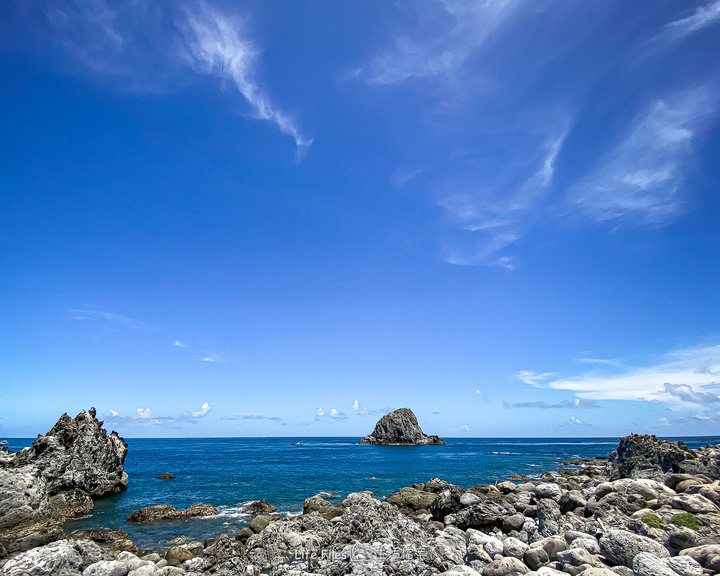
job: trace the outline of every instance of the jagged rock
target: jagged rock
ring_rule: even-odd
[[[84,410],[73,419],[65,413],[45,436],[39,435],[32,445],[13,454],[5,452],[0,453],[0,545],[17,550],[29,549],[25,546],[43,544],[44,535],[55,533],[52,526],[69,518],[88,514],[93,508],[92,500],[126,490],[129,478],[123,469],[128,444],[114,432],[108,434],[92,408],[87,414]]]
[[[430,506],[430,511],[434,519],[441,520],[449,514],[457,512],[463,507],[461,499],[464,494],[464,490],[457,486],[451,486],[439,493]],[[475,504],[480,503],[481,499],[479,496],[471,494],[471,496],[475,496]]]
[[[275,507],[266,500],[262,500],[256,501],[249,504],[243,509],[243,512],[248,514],[271,513],[276,511],[276,507]]]
[[[671,499],[671,504],[672,508],[686,511],[695,514],[701,514],[716,513],[720,512],[720,508],[707,498],[698,494],[681,494]]]
[[[445,524],[451,524],[462,529],[492,526],[504,517],[509,514],[508,510],[499,504],[491,501],[484,501],[470,507],[461,509],[457,514],[448,515],[445,519]]]
[[[0,572],[4,576],[78,576],[85,568],[102,559],[101,549],[95,543],[61,540],[23,552],[9,559]]]
[[[435,435],[429,436],[423,433],[413,412],[407,408],[401,408],[382,417],[377,423],[373,432],[358,443],[363,444],[396,445],[444,445],[444,441]]]
[[[158,479],[164,480],[168,480],[175,479],[175,477],[172,473],[168,473],[166,472],[157,477],[159,478]]]
[[[127,522],[140,523],[146,523],[161,520],[168,520],[185,519],[193,517],[214,515],[219,512],[216,508],[208,504],[196,503],[185,509],[178,510],[173,506],[169,504],[161,504],[142,508],[130,514],[127,518]]]
[[[642,435],[632,434],[620,439],[617,451],[613,452],[609,459],[610,473],[611,479],[626,478],[648,478],[663,481],[666,472],[681,472],[680,464],[684,461],[695,457],[692,451],[681,441],[658,440],[654,435]]]
[[[675,557],[672,557],[665,560],[666,564],[679,576],[703,576],[703,571],[702,566],[695,560],[688,556],[679,556]]]

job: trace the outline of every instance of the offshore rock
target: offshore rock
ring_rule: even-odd
[[[130,514],[127,518],[127,522],[140,523],[146,523],[161,520],[170,520],[185,519],[193,517],[216,515],[219,511],[214,507],[208,504],[196,503],[185,509],[177,509],[173,506],[169,504],[161,504],[142,508]]]
[[[359,444],[398,445],[444,445],[444,441],[435,435],[429,436],[423,433],[413,412],[407,408],[401,408],[382,417],[377,423],[373,432],[360,441]]]
[[[73,419],[65,413],[45,436],[39,435],[32,445],[14,454],[0,452],[0,542],[10,551],[20,551],[57,539],[57,525],[67,519],[88,514],[93,508],[93,499],[111,495],[127,489],[128,477],[123,468],[128,444],[114,432],[107,434],[93,407],[87,414],[84,410]]]

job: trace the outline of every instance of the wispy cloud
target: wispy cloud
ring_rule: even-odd
[[[188,348],[188,345],[181,342],[182,341],[176,340],[175,340],[173,344],[173,346],[181,348]]]
[[[559,403],[548,403],[544,401],[539,401],[515,403],[511,404],[507,402],[502,403],[505,408],[524,408],[547,409],[569,409],[584,410],[600,408],[600,407],[597,403],[579,398],[576,398],[572,400],[565,400]]]
[[[206,355],[199,359],[203,362],[213,363],[220,362],[224,362],[224,360],[222,356],[213,352],[206,352]]]
[[[498,148],[508,147],[507,153],[498,158],[471,161],[436,186],[435,201],[444,211],[447,219],[458,231],[444,239],[442,243],[446,263],[469,266],[479,265],[500,267],[510,270],[516,267],[515,259],[508,252],[511,247],[517,244],[538,219],[538,214],[546,210],[547,196],[554,183],[557,161],[570,130],[569,116],[564,115],[551,121],[543,130],[531,130],[526,128],[504,135],[508,142]]]
[[[571,202],[595,220],[604,221],[628,218],[634,224],[664,224],[678,213],[683,203],[682,188],[697,139],[708,130],[716,113],[717,99],[710,87],[702,87],[655,101],[636,117],[622,140],[612,151],[604,156],[596,167],[571,190]]]
[[[243,31],[246,25],[237,17],[233,18],[201,3],[196,9],[187,12],[186,21],[188,28],[188,62],[198,72],[224,78],[230,78],[240,93],[251,106],[256,118],[273,122],[284,133],[292,137],[297,147],[298,157],[303,157],[313,140],[302,135],[293,117],[277,109],[254,78],[258,49]]]
[[[555,372],[551,372],[539,373],[526,370],[522,370],[513,375],[514,377],[519,380],[534,387],[543,387],[543,383],[553,378],[559,374]]]
[[[454,0],[441,0],[436,2],[404,2],[403,7],[414,21],[415,29],[411,33],[394,36],[394,46],[376,57],[371,64],[358,72],[370,82],[377,84],[396,84],[414,79],[443,77],[453,81],[467,60],[474,54],[499,30],[512,19],[524,2],[520,0],[499,0],[492,2],[462,2]]]
[[[68,309],[68,313],[71,314],[72,319],[80,321],[93,321],[126,328],[145,330],[155,330],[155,327],[142,321],[124,316],[120,314],[99,309],[93,306],[88,306],[81,308],[74,308]]]
[[[268,416],[257,414],[249,414],[247,415],[235,415],[231,417],[227,418],[221,418],[224,420],[249,421],[256,421],[265,420],[279,423],[284,422],[282,418],[275,416]]]
[[[712,26],[720,23],[720,1],[716,0],[697,7],[693,13],[683,18],[667,23],[663,28],[660,38],[672,41],[677,41]]]
[[[596,400],[667,400],[674,389],[676,399],[680,392],[671,386],[686,386],[702,393],[706,387],[716,385],[720,380],[716,372],[720,371],[720,345],[679,350],[666,354],[656,363],[649,366],[636,366],[616,367],[610,372],[596,370],[586,374],[571,378],[556,379],[545,383],[548,388],[570,390],[582,398]],[[666,384],[672,387],[666,389]]]
[[[18,10],[22,18],[33,20],[33,25],[43,28],[80,66],[90,70],[122,91],[161,93],[174,90],[184,82],[188,66],[196,73],[231,80],[251,108],[254,118],[269,121],[295,140],[299,160],[307,151],[313,140],[301,134],[296,119],[276,107],[256,77],[260,50],[252,40],[247,21],[229,12],[222,11],[205,3],[160,4],[139,0],[123,4],[97,0],[78,2],[71,0],[35,0],[33,9],[22,8]]]

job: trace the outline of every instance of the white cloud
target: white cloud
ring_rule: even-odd
[[[367,406],[361,405],[357,399],[356,399],[351,406],[355,414],[364,416],[376,413],[376,410],[370,411]]]
[[[534,387],[543,387],[542,383],[551,379],[558,374],[554,372],[537,373],[532,371],[522,370],[513,375],[514,377],[519,380]]]
[[[572,390],[581,398],[597,400],[628,400],[671,401],[675,403],[685,400],[680,397],[691,398],[690,388],[696,394],[706,394],[703,389],[719,382],[720,378],[717,374],[720,369],[720,345],[678,350],[664,355],[659,362],[649,366],[637,366],[615,367],[613,373],[602,373],[597,370],[577,377],[558,379],[547,382],[547,386],[554,389]]]
[[[222,362],[224,361],[222,357],[218,354],[211,352],[207,351],[205,356],[200,359],[202,360],[200,361],[213,363],[218,362]]]
[[[686,17],[670,22],[664,26],[661,36],[673,41],[679,40],[713,25],[720,23],[720,1],[716,0],[697,7],[693,13]]]
[[[138,418],[147,419],[153,418],[152,417],[152,412],[150,408],[139,408],[136,410],[137,416]]]
[[[469,431],[470,429],[468,425],[462,425],[461,428],[461,430],[465,431]]]
[[[173,344],[176,347],[183,348],[187,348],[188,346],[178,340],[175,340]]]
[[[119,412],[116,411],[111,409],[110,412],[111,416],[115,417],[119,415]]]
[[[717,99],[711,87],[703,87],[654,102],[635,118],[625,136],[615,149],[600,160],[599,164],[571,190],[571,201],[595,220],[604,221],[628,217],[633,223],[662,224],[675,216],[683,204],[682,187],[688,166],[692,159],[697,140],[711,125],[716,112]]]
[[[329,419],[341,421],[347,419],[347,415],[340,411],[335,408],[331,408],[327,412],[323,407],[319,407],[316,411],[315,417],[315,421],[320,421]]]
[[[192,67],[198,72],[232,80],[240,93],[251,106],[256,118],[273,122],[281,131],[294,139],[300,158],[313,142],[301,134],[294,118],[276,108],[254,78],[255,68],[258,51],[250,39],[242,34],[244,23],[237,18],[231,18],[201,3],[197,10],[187,13],[189,51],[187,56]]]
[[[215,358],[208,356],[201,358],[201,361],[206,362],[216,362]]]
[[[570,416],[570,420],[573,424],[578,425],[582,424],[582,421],[574,416]]]
[[[211,406],[207,401],[202,404],[200,411],[185,412],[190,418],[198,418],[204,416],[208,413],[211,408]]]
[[[670,426],[670,422],[669,421],[667,418],[663,417],[658,420],[659,421],[657,422],[663,426]]]

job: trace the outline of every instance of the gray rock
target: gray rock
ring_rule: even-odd
[[[634,557],[632,566],[635,576],[678,576],[672,569],[668,567],[664,560],[648,552],[641,552]]]
[[[435,520],[442,520],[448,515],[458,512],[463,506],[461,503],[461,498],[465,492],[459,487],[455,486],[451,486],[439,493],[433,502],[431,502],[430,509],[432,516]],[[470,494],[477,499],[476,503],[482,500],[476,495]]]
[[[101,559],[102,553],[96,543],[62,540],[23,552],[9,559],[2,568],[1,575],[6,576],[78,576],[86,568]]]
[[[39,435],[32,445],[15,453],[0,452],[0,543],[10,550],[25,550],[30,546],[47,543],[47,530],[56,522],[60,522],[72,517],[87,514],[92,508],[92,499],[110,495],[127,489],[128,478],[123,469],[127,448],[125,441],[114,432],[109,435],[95,415],[95,410],[91,409],[87,414],[84,410],[73,419],[65,413],[45,436]]]
[[[697,532],[689,528],[682,527],[673,531],[668,534],[666,546],[671,550],[677,553],[683,550],[697,546],[698,542]]]
[[[89,566],[82,572],[82,576],[126,576],[129,571],[129,567],[125,564],[116,560],[101,560],[101,561],[94,563]]]
[[[536,570],[548,563],[550,560],[547,551],[541,547],[531,547],[526,550],[523,557],[524,563],[532,569]]]
[[[503,542],[503,553],[505,556],[517,558],[523,561],[525,552],[528,548],[527,544],[514,537],[507,537]]]
[[[698,562],[701,566],[706,567],[711,559],[720,555],[720,544],[706,544],[683,550],[680,552],[680,556],[688,556]]]
[[[462,507],[468,507],[478,503],[481,501],[481,498],[476,494],[469,492],[464,492],[460,497],[460,503]]]
[[[720,510],[712,501],[699,494],[681,494],[672,498],[671,503],[672,508],[686,511],[695,514],[718,513]]]
[[[529,571],[529,568],[521,561],[516,558],[501,558],[492,562],[485,567],[482,572],[483,576],[506,576],[515,574],[519,574],[523,575]]]
[[[666,548],[654,540],[625,530],[611,529],[600,538],[600,548],[601,552],[606,558],[611,563],[625,566],[633,569],[633,560],[640,552],[647,552],[661,558],[669,557],[670,554]]]
[[[576,508],[583,507],[588,503],[580,491],[576,490],[571,490],[563,493],[560,497],[559,500],[560,509],[562,514],[575,510]]]
[[[555,500],[559,500],[563,492],[561,487],[554,483],[541,483],[535,487],[534,491],[535,495],[538,499],[547,498],[551,498]]]
[[[461,529],[485,527],[493,525],[508,514],[508,510],[501,505],[491,501],[484,501],[470,507],[461,509],[458,513],[454,515],[454,525]]]
[[[502,528],[504,532],[518,531],[522,530],[526,519],[523,513],[517,513],[509,516],[504,517],[502,520]]]
[[[208,516],[217,514],[218,510],[214,507],[208,504],[196,503],[184,509],[177,509],[173,506],[169,504],[161,504],[142,508],[130,514],[127,518],[127,522],[140,523],[146,523],[161,520],[177,520],[195,517]]]
[[[358,443],[363,444],[400,445],[404,444],[421,445],[433,444],[442,446],[445,442],[436,436],[429,436],[423,433],[413,412],[407,408],[401,408],[382,417],[377,423],[373,432]]]
[[[695,560],[688,556],[677,556],[666,559],[667,565],[679,576],[702,576],[703,574],[702,566]]]
[[[649,478],[663,482],[666,471],[680,471],[680,465],[683,461],[693,458],[694,454],[683,442],[659,440],[654,436],[632,434],[620,439],[617,451],[613,452],[609,459],[610,474],[612,479],[625,478]]]
[[[248,514],[271,513],[276,511],[276,508],[266,500],[262,500],[256,501],[249,504],[243,509],[244,513]]]
[[[330,520],[343,514],[343,511],[318,495],[314,495],[304,501],[303,510],[303,514],[309,514],[312,512],[316,512],[325,519]]]
[[[590,567],[581,572],[581,576],[618,576],[619,573],[611,569],[602,567]],[[632,576],[632,571],[628,571],[630,572],[629,576]]]

